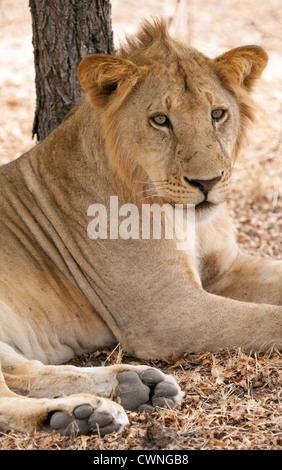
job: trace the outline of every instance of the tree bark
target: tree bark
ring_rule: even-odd
[[[33,138],[35,134],[38,140],[43,140],[54,128],[58,126],[69,111],[80,98],[80,89],[77,77],[77,67],[80,61],[87,55],[95,53],[114,54],[113,37],[111,22],[111,9],[110,0],[29,0],[29,4],[32,18],[36,92],[36,107],[33,128]]]

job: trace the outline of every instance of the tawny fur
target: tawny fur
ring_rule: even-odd
[[[115,56],[94,55],[83,60],[78,69],[78,75],[85,94],[82,102],[48,138],[17,160],[0,169],[1,229],[0,361],[3,375],[0,385],[0,427],[29,431],[42,426],[49,412],[60,407],[70,413],[79,401],[97,403],[98,398],[72,397],[56,402],[53,397],[86,392],[108,398],[117,385],[116,375],[122,370],[138,370],[132,366],[86,370],[54,365],[64,363],[75,355],[120,343],[121,347],[140,358],[152,359],[186,351],[240,347],[258,350],[282,346],[281,261],[254,259],[239,252],[234,228],[225,206],[231,183],[232,167],[245,136],[247,124],[253,117],[250,90],[267,63],[267,54],[258,46],[248,46],[235,49],[212,59],[170,38],[163,22],[145,23],[137,38],[128,41]],[[133,202],[140,211],[143,204],[192,204],[196,206],[196,243],[188,252],[177,250],[177,240],[107,239],[90,239],[86,231],[89,223],[88,208],[95,203],[104,204],[109,215],[110,198],[118,195],[120,205]],[[188,182],[215,179],[219,179],[209,192],[205,203],[202,189]],[[168,116],[170,126],[158,127],[153,118],[157,115]],[[224,119],[217,121],[212,119],[213,110],[225,109]],[[120,406],[114,403],[108,406],[123,416],[120,423],[127,423]],[[181,392],[175,401],[179,404]]]

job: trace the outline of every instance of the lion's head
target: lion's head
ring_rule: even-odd
[[[120,49],[117,56],[93,55],[84,59],[79,66],[78,74],[82,88],[88,92],[87,96],[94,106],[99,109],[109,157],[121,175],[133,189],[135,182],[147,182],[147,195],[158,195],[163,201],[173,204],[194,204],[199,208],[208,208],[224,201],[228,193],[232,165],[244,138],[247,122],[253,118],[249,94],[255,79],[259,77],[267,63],[267,55],[259,46],[248,46],[236,48],[214,59],[210,59],[196,50],[178,43],[169,36],[165,25],[161,20],[150,24],[146,22],[136,39],[129,39]]]

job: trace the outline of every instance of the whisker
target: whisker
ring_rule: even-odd
[[[167,180],[163,180],[149,181],[142,181],[136,180],[133,182],[145,184],[149,184],[153,185],[157,183],[167,183]]]
[[[150,191],[152,191],[156,188],[147,188],[149,189],[144,189],[137,192],[136,194],[144,193]]]
[[[148,198],[152,196],[156,196],[159,194],[155,191],[152,191],[147,194],[144,194],[143,192],[144,198],[146,197]],[[142,195],[143,194],[139,195],[142,196]]]
[[[157,185],[159,186],[155,186],[152,188],[144,189],[140,191],[137,192],[137,194],[139,194],[152,191],[161,190],[166,188],[166,186]]]
[[[239,171],[248,171],[248,168],[246,168],[242,166],[241,167],[237,166],[239,167],[234,167],[233,166],[232,171],[231,173]]]
[[[158,185],[154,188],[157,190],[168,190],[169,188],[168,189],[167,185]]]
[[[138,183],[149,185],[154,185],[154,182],[148,181],[138,181],[136,180],[133,182]]]
[[[146,197],[139,199],[139,202],[143,201],[147,199],[147,200],[151,198],[158,197],[160,196],[157,194],[153,194],[151,195],[147,195]]]

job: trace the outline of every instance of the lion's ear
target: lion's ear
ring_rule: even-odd
[[[120,84],[126,80],[129,80],[138,70],[137,66],[130,61],[116,56],[98,54],[96,55],[91,55],[82,60],[79,65],[77,73],[81,86],[84,90],[89,92],[93,103],[99,107],[105,106],[108,102],[110,97]]]
[[[241,86],[249,91],[257,78],[259,78],[262,72],[266,66],[268,61],[267,53],[260,46],[243,46],[229,51],[212,60],[219,77],[223,82]]]

